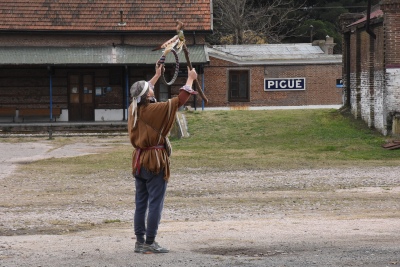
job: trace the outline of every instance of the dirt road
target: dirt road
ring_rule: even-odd
[[[77,138],[76,143],[58,147],[48,140],[29,142],[8,143],[0,142],[0,194],[0,266],[217,266],[371,266],[400,266],[400,167],[366,167],[339,169],[303,169],[287,171],[273,170],[230,172],[204,172],[200,170],[174,174],[168,186],[164,212],[157,242],[171,249],[170,253],[163,255],[142,255],[133,253],[134,241],[131,223],[133,215],[133,181],[128,169],[112,170],[108,173],[97,174],[60,181],[50,173],[31,174],[20,168],[21,164],[49,157],[74,157],[87,153],[103,152],[117,144],[126,142],[125,137],[115,137],[95,144]]]

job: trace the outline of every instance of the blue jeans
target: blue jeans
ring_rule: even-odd
[[[140,174],[135,176],[135,181],[136,193],[135,197],[136,207],[134,217],[134,226],[135,236],[143,238],[145,234],[147,238],[150,237],[154,239],[156,237],[158,228],[161,218],[167,185],[167,182],[163,179],[164,173],[163,169],[159,174],[154,174],[143,168],[141,168]],[[147,229],[146,226],[146,212],[148,209],[147,222]]]

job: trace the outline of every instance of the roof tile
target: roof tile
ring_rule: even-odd
[[[117,1],[113,0],[36,0],[32,1],[20,0],[1,0],[0,7],[0,30],[4,31],[11,30],[36,30],[51,31],[55,30],[70,31],[162,31],[174,29],[176,25],[176,20],[184,21],[186,30],[199,31],[209,31],[212,29],[211,6],[211,0],[157,0],[121,0]],[[118,25],[121,19],[120,11],[123,11],[123,22],[127,24],[123,26]]]

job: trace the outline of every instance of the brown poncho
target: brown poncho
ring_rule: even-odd
[[[151,103],[145,106],[138,106],[138,118],[135,127],[133,128],[134,119],[132,115],[132,104],[129,108],[128,117],[128,129],[130,141],[135,150],[132,156],[132,166],[133,174],[136,174],[136,160],[140,150],[140,156],[138,159],[140,166],[152,172],[158,173],[164,168],[164,179],[168,181],[170,174],[170,162],[165,149],[147,149],[149,148],[159,146],[164,144],[164,138],[161,136],[166,136],[169,132],[174,122],[176,113],[180,104],[178,96],[168,100],[171,102],[170,113],[168,115],[169,105],[168,101],[165,102]]]

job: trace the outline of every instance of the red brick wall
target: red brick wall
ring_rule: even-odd
[[[386,62],[387,65],[400,65],[400,33],[399,35],[400,29],[400,0],[384,0],[381,4],[381,8],[384,12],[384,17],[385,37],[387,41],[385,44]]]
[[[207,106],[211,107],[232,106],[285,106],[308,105],[338,105],[342,104],[342,88],[336,88],[336,80],[341,78],[342,67],[341,64],[327,65],[309,65],[287,66],[282,65],[278,66],[265,66],[261,65],[253,66],[242,66],[226,61],[212,57],[210,57],[210,65],[205,67],[205,92],[210,101]],[[228,102],[228,70],[250,70],[250,102]],[[306,78],[306,90],[302,91],[282,91],[264,92],[264,78],[300,78],[302,77]]]
[[[34,106],[38,108],[47,108],[49,105],[49,76],[46,68],[22,68],[13,67],[11,68],[0,68],[0,107],[14,107],[18,108],[23,107],[30,107]],[[67,103],[66,80],[65,78],[64,86],[59,86],[59,81],[55,78],[54,83],[53,100],[56,107],[60,103]],[[62,91],[64,87],[66,91]]]
[[[47,68],[43,67],[28,68],[16,67],[11,68],[2,68],[0,72],[0,107],[33,108],[48,108],[50,101],[50,80]],[[96,87],[111,87],[112,91],[102,96],[95,96],[95,108],[111,109],[114,108],[121,108],[123,104],[124,92],[125,89],[123,76],[124,70],[120,67],[115,68],[121,76],[120,83],[110,85],[110,81],[109,72],[111,68],[80,68],[78,71],[72,68],[56,68],[52,75],[52,98],[54,107],[64,109],[68,108],[68,73],[83,73],[94,74]]]
[[[344,54],[350,53],[350,62],[344,61],[343,73],[349,73],[349,77],[344,75],[346,87],[345,90],[351,94],[349,100],[351,111],[356,118],[361,119],[370,127],[378,130],[385,135],[390,132],[393,114],[399,113],[400,93],[398,93],[398,82],[400,79],[398,73],[400,69],[400,37],[398,33],[400,30],[400,0],[381,0],[380,7],[383,12],[383,18],[374,18],[371,22],[370,29],[374,34],[369,34],[366,30],[365,21],[349,28],[343,27],[346,34],[350,35],[349,42],[350,42],[349,51],[345,50]],[[347,48],[347,44],[342,47]]]

